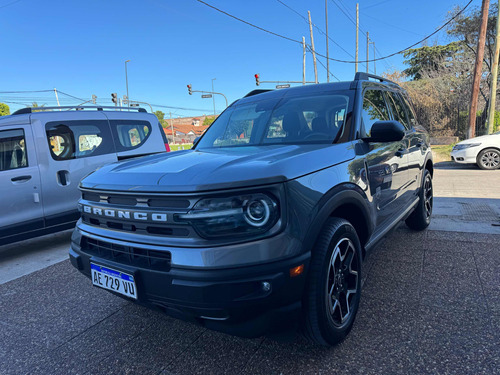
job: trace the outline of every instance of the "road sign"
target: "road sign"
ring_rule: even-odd
[[[290,86],[290,84],[278,84],[277,86],[276,84],[276,89],[289,88]]]
[[[205,98],[212,98],[212,94],[202,94],[202,96],[200,97]]]

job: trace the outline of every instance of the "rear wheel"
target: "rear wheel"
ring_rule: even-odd
[[[342,341],[350,331],[353,325],[359,304],[361,289],[361,273],[362,259],[361,246],[355,230],[348,221],[338,218],[330,218],[326,223],[320,235],[313,251],[307,291],[304,300],[304,317],[303,326],[306,336],[312,341],[321,345],[334,345]]]
[[[481,151],[478,155],[477,159],[477,163],[480,168],[486,170],[492,170],[500,168],[500,151],[493,149],[486,149]]]
[[[420,231],[428,227],[429,223],[430,224],[433,206],[433,192],[432,177],[430,171],[426,169],[424,173],[424,177],[421,189],[419,195],[420,200],[417,206],[410,216],[405,221],[408,227],[414,230]]]

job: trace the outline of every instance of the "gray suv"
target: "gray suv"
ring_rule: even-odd
[[[341,341],[352,328],[360,300],[363,257],[393,228],[403,219],[413,230],[422,230],[429,225],[433,204],[432,185],[433,166],[428,134],[418,123],[407,95],[399,86],[380,77],[358,73],[354,81],[298,87],[274,91],[256,90],[229,106],[208,129],[193,149],[109,165],[86,177],[80,184],[82,195],[79,205],[82,216],[73,234],[69,255],[73,266],[91,279],[92,284],[143,305],[159,309],[172,316],[199,323],[209,328],[246,337],[256,337],[268,331],[283,330],[299,322],[306,335],[318,344],[333,345]]]
[[[0,245],[73,227],[80,216],[77,207],[77,203],[80,196],[78,185],[82,178],[96,169],[106,164],[133,157],[164,152],[169,150],[165,134],[155,115],[146,113],[143,108],[135,109],[96,106],[92,107],[42,107],[21,109],[9,116],[0,117],[0,206],[2,210],[0,217]]]

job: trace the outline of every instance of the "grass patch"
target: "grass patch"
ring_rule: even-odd
[[[192,144],[169,144],[170,148],[171,151],[186,150],[190,149],[192,148]]]
[[[434,155],[434,162],[444,161],[448,161],[451,160],[450,154],[452,150],[452,149],[455,144],[450,144],[452,145],[435,145],[431,146],[431,149]]]

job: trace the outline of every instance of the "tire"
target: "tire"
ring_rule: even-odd
[[[486,170],[494,170],[500,168],[500,151],[496,149],[491,148],[485,149],[481,151],[478,155],[477,160],[477,164],[481,169]]]
[[[361,290],[362,255],[360,242],[354,228],[348,221],[338,218],[330,218],[325,224],[312,252],[311,264],[306,291],[303,303],[303,318],[302,327],[306,338],[319,345],[329,346],[338,344],[347,336],[353,325],[359,305]]]
[[[420,199],[418,205],[405,222],[407,226],[411,229],[418,231],[423,230],[429,226],[431,220],[433,204],[433,195],[432,176],[429,170],[425,169],[424,176],[419,194]]]

